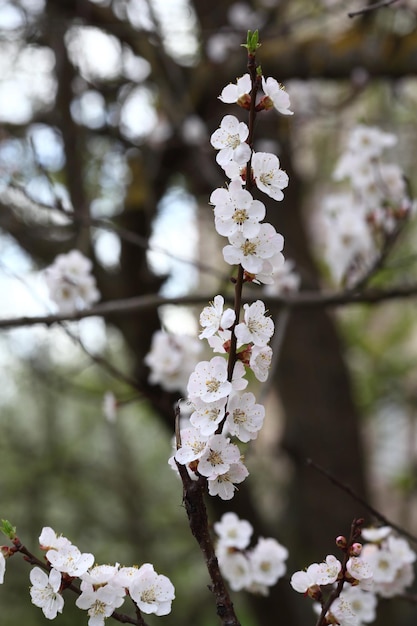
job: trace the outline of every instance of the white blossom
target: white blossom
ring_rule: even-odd
[[[241,395],[237,394],[232,395],[228,401],[227,408],[228,415],[226,421],[226,426],[229,433],[245,443],[256,438],[259,431],[262,427],[265,414],[265,408],[260,404],[255,403],[256,399],[253,393],[245,393]]]
[[[262,87],[264,92],[270,101],[270,105],[265,107],[266,108],[274,107],[279,112],[284,115],[293,115],[293,112],[288,108],[291,106],[290,102],[290,98],[284,87],[278,83],[275,79],[270,77],[266,79],[262,75]]]
[[[229,84],[223,89],[219,98],[222,102],[227,104],[244,102],[245,103],[248,99],[249,93],[251,92],[252,86],[250,75],[248,73],[237,79],[236,84]]]
[[[216,230],[220,235],[229,237],[236,232],[241,232],[244,236],[248,238],[256,236],[259,232],[260,226],[259,222],[265,217],[266,210],[264,204],[257,200],[254,200],[251,194],[246,190],[242,188],[241,181],[236,179],[230,182],[228,189],[220,188],[213,191],[210,198],[210,203],[214,205],[215,225]]]
[[[51,527],[44,527],[41,532],[39,538],[40,548],[44,550],[48,550],[52,548],[58,550],[71,545],[71,542],[67,538],[61,535],[59,537]]]
[[[359,626],[359,618],[353,610],[351,603],[344,597],[340,596],[335,599],[331,605],[329,612],[336,619],[339,626]]]
[[[316,580],[319,585],[325,585],[334,583],[337,579],[342,566],[339,560],[333,555],[328,555],[325,561],[319,564],[319,568]]]
[[[231,160],[241,166],[247,163],[251,155],[251,150],[249,146],[245,141],[249,135],[249,130],[246,124],[240,121],[234,116],[230,115],[226,115],[223,119],[219,128],[211,135],[211,143],[213,147],[219,150],[216,159],[219,165],[224,166]]]
[[[211,496],[215,496],[217,495],[224,500],[229,500],[233,498],[236,489],[235,485],[243,482],[249,473],[245,465],[240,461],[236,463],[232,463],[226,472],[217,476],[218,477],[208,479],[208,491]]]
[[[169,578],[163,575],[158,575],[151,564],[147,563],[139,568],[129,587],[129,592],[132,599],[137,605],[141,611],[147,614],[155,614],[159,616],[170,613],[172,601],[175,597],[175,589]]]
[[[281,252],[284,244],[284,240],[281,234],[277,233],[272,225],[268,223],[262,223],[258,235],[252,238],[246,238],[241,232],[237,232],[229,237],[230,245],[223,247],[223,255],[226,262],[232,265],[240,265],[248,272],[255,275],[262,270],[264,260],[269,259]]]
[[[376,611],[377,599],[374,593],[362,590],[360,587],[348,585],[345,584],[341,593],[340,597],[348,601],[352,610],[358,618],[361,623],[369,623],[374,621],[376,616]]]
[[[242,520],[233,512],[228,512],[223,514],[219,522],[214,523],[214,529],[219,538],[219,542],[224,546],[245,549],[249,545],[251,536],[253,532],[253,526],[246,520]]]
[[[389,526],[383,526],[375,528],[373,527],[363,528],[361,534],[363,539],[369,542],[377,543],[387,538],[391,533],[393,529]]]
[[[119,570],[119,564],[113,565],[96,565],[83,574],[82,574],[80,578],[90,584],[95,585],[102,585],[107,583],[113,579]]]
[[[68,253],[58,255],[52,265],[45,270],[45,278],[49,291],[50,298],[56,303],[60,312],[65,313],[72,313],[79,309],[89,307],[99,299],[100,295],[97,289],[95,278],[91,275],[92,261],[77,250],[73,250]]]
[[[232,389],[232,384],[227,379],[227,361],[222,357],[214,357],[209,361],[202,361],[197,364],[189,379],[187,389],[189,397],[197,397],[206,402],[212,402],[228,396]]]
[[[272,198],[279,201],[283,199],[284,195],[282,190],[288,186],[289,178],[285,171],[280,169],[280,163],[277,156],[269,153],[258,152],[253,154],[251,163],[256,184],[259,189]]]
[[[294,590],[300,593],[306,593],[309,589],[318,585],[317,578],[320,571],[319,564],[315,563],[308,566],[307,570],[298,571],[293,574],[291,578],[290,583]]]
[[[369,583],[373,580],[373,572],[371,567],[367,561],[360,557],[356,557],[352,556],[348,560],[346,564],[346,568],[349,573],[353,579],[360,581],[366,581]]]
[[[220,329],[224,330],[230,328],[235,320],[235,312],[230,308],[223,311],[224,303],[224,298],[220,295],[216,295],[212,303],[208,306],[204,308],[200,315],[200,325],[205,329],[199,334],[199,339],[207,338],[212,336]]]
[[[54,569],[74,577],[78,577],[85,573],[94,563],[94,555],[90,553],[81,553],[77,547],[71,544],[70,546],[66,546],[59,549],[51,549],[46,553],[46,557]]]
[[[256,378],[261,382],[265,382],[267,380],[272,359],[272,350],[270,346],[261,347],[253,346],[251,351],[249,363],[250,367],[254,373]]]
[[[219,564],[222,575],[225,577],[233,591],[239,591],[246,588],[251,585],[253,580],[251,564],[248,557],[244,553],[238,552],[232,552],[226,551],[219,559]]]
[[[230,442],[230,439],[221,434],[217,434],[210,437],[207,442],[205,450],[199,459],[198,472],[212,480],[228,471],[231,465],[240,461],[240,452],[238,446]]]
[[[110,616],[115,610],[123,604],[125,595],[125,590],[121,587],[108,584],[95,588],[90,582],[82,581],[80,587],[82,592],[75,602],[76,606],[81,609],[87,610],[89,617],[88,626],[104,626],[105,619]]]
[[[181,446],[174,455],[177,462],[181,464],[187,464],[200,458],[205,450],[208,438],[202,435],[201,431],[198,428],[190,427],[181,430],[180,434],[181,436]]]
[[[203,436],[211,436],[216,430],[218,425],[225,416],[226,397],[216,401],[208,403],[196,398],[193,403],[195,409],[190,418],[191,424],[200,431]]]
[[[274,585],[286,572],[286,566],[285,562],[288,557],[288,550],[273,538],[260,538],[257,544],[252,550],[249,555],[250,562],[252,567],[252,573],[253,581],[260,584],[270,586]]]
[[[30,580],[32,584],[30,588],[31,601],[36,606],[42,609],[44,614],[47,619],[55,619],[58,613],[62,613],[64,605],[64,600],[59,591],[61,584],[61,573],[53,568],[50,570],[49,575],[37,566],[30,571]]]
[[[244,304],[244,321],[240,323],[236,326],[234,331],[238,341],[238,347],[248,343],[252,343],[257,346],[262,347],[266,346],[273,334],[274,330],[274,324],[271,317],[265,315],[265,305],[260,299],[250,305]]]
[[[196,338],[188,335],[183,335],[156,331],[152,338],[151,347],[150,351],[145,357],[144,362],[150,369],[149,382],[152,384],[159,384],[167,391],[174,391],[178,390],[186,393],[187,384],[190,374],[193,370],[197,360],[197,356],[201,349],[201,344]]]

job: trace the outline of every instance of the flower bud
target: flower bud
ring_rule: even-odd
[[[357,542],[356,542],[351,545],[349,552],[350,556],[360,556],[362,549],[362,544]]]
[[[336,545],[341,549],[346,549],[347,545],[347,540],[345,536],[344,536],[341,535],[336,538]]]

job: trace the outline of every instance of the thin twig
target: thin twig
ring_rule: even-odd
[[[390,526],[400,534],[406,537],[413,542],[417,544],[417,537],[413,535],[403,528],[390,520],[371,505],[363,498],[356,493],[352,488],[341,481],[330,472],[310,459],[306,459],[307,465],[312,467],[324,476],[343,491],[349,495],[366,509],[377,519],[385,525]]]
[[[398,1],[396,0],[382,0],[371,4],[359,10],[348,13],[348,17],[351,18],[364,14],[377,10],[381,8],[386,8]]]

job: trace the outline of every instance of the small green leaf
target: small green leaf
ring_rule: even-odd
[[[260,46],[259,39],[259,31],[257,30],[253,31],[248,30],[247,35],[247,40],[246,44],[241,44],[242,46],[247,48],[249,54],[253,55]]]
[[[11,540],[15,539],[16,533],[16,528],[7,520],[2,519],[0,525],[0,531],[7,537]]]

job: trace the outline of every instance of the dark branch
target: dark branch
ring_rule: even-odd
[[[384,524],[392,528],[402,535],[406,537],[413,542],[417,544],[417,537],[413,535],[403,528],[389,520],[375,508],[370,505],[367,501],[357,494],[355,492],[349,485],[347,485],[334,476],[331,472],[321,466],[310,459],[307,459],[307,464],[315,469],[343,491],[349,495],[366,509],[377,519]]]
[[[348,13],[348,17],[351,18],[367,13],[377,10],[381,8],[386,8],[398,1],[396,0],[381,0],[381,1],[373,3],[359,10]]]
[[[66,321],[78,321],[85,318],[96,316],[107,318],[117,315],[126,315],[140,311],[144,311],[168,304],[188,306],[205,304],[213,299],[213,293],[208,294],[192,295],[168,298],[153,294],[104,302],[86,310],[78,311],[72,314],[59,314],[17,317],[0,319],[0,329],[14,328],[42,324],[47,326]],[[285,307],[292,309],[330,308],[357,304],[375,304],[390,300],[413,298],[417,296],[417,284],[408,284],[385,289],[370,288],[365,291],[353,293],[349,291],[328,293],[324,292],[309,291],[283,296],[268,296],[263,298],[269,310]],[[245,302],[251,303],[257,300],[257,296],[244,297]],[[228,302],[232,301],[229,295]]]

